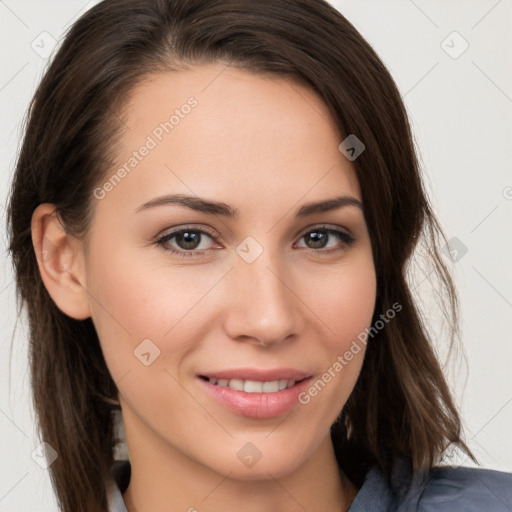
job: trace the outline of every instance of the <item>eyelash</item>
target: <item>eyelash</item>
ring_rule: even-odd
[[[166,234],[159,238],[154,242],[157,246],[161,247],[166,251],[178,256],[185,257],[200,257],[209,249],[197,250],[178,250],[170,248],[165,244],[178,235],[187,232],[199,233],[202,235],[206,235],[215,241],[215,235],[203,229],[190,227],[184,227]],[[310,229],[302,234],[299,239],[301,239],[311,233],[320,231],[326,234],[336,236],[345,244],[340,247],[328,249],[315,249],[307,248],[305,249],[316,253],[331,254],[341,252],[354,244],[356,240],[353,236],[343,231],[323,226],[317,226],[312,229]]]

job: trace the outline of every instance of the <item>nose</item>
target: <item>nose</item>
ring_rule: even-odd
[[[232,339],[251,342],[263,346],[270,346],[285,342],[298,334],[302,327],[303,320],[299,313],[298,306],[300,302],[295,292],[290,272],[270,258],[264,257],[265,251],[255,262],[248,263],[238,257],[233,269],[227,276],[228,311],[225,322],[225,331]]]

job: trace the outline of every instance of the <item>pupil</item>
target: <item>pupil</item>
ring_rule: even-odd
[[[318,231],[314,231],[309,234],[309,238],[313,243],[313,248],[321,248],[325,246],[327,238],[325,232]]]
[[[187,249],[192,249],[196,248],[199,244],[200,236],[198,233],[190,232],[184,232],[177,236],[177,239],[182,248]]]

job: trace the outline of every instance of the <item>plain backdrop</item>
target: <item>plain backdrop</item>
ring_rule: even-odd
[[[512,360],[512,276],[510,262],[512,258],[512,30],[512,0],[451,1],[431,0],[339,0],[332,3],[353,23],[374,48],[392,73],[406,103],[425,174],[425,181],[435,209],[447,234],[456,262],[451,264],[461,298],[463,348],[446,365],[447,374],[463,416],[467,441],[485,467],[512,472],[512,384],[509,370]],[[37,464],[31,454],[41,441],[36,438],[29,388],[27,358],[27,329],[24,320],[17,321],[14,282],[5,233],[5,204],[20,138],[22,119],[54,44],[77,17],[95,3],[81,0],[0,0],[1,40],[0,93],[0,144],[2,239],[0,298],[1,317],[0,396],[0,512],[26,510],[53,511],[57,510],[47,470]],[[432,314],[432,327],[440,355],[446,355],[446,340],[432,306],[432,291],[425,287],[425,276],[418,270],[415,289],[427,317]]]

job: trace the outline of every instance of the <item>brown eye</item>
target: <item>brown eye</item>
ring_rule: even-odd
[[[310,248],[317,249],[325,247],[328,241],[329,235],[325,230],[318,230],[314,231],[311,231],[303,237],[311,242]]]
[[[321,252],[330,253],[346,249],[355,242],[355,238],[346,232],[340,230],[329,228],[319,227],[305,233],[301,238],[305,243],[306,248]],[[322,249],[326,249],[323,251],[318,251]]]
[[[191,231],[185,231],[173,236],[176,240],[176,244],[182,249],[189,250],[196,249],[200,243],[202,235],[199,233]]]
[[[212,242],[214,236],[203,230],[191,228],[182,228],[182,229],[171,232],[163,236],[155,242],[156,244],[164,248],[164,250],[171,252],[171,253],[183,256],[201,256],[204,251],[210,249],[211,244],[207,243],[209,238]]]

